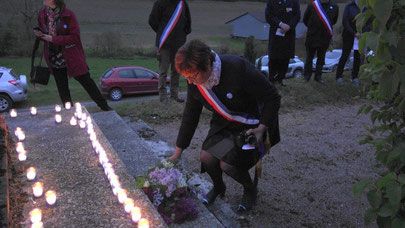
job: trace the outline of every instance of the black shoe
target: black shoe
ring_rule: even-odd
[[[102,111],[112,111],[113,110],[110,106],[107,106],[100,108]]]
[[[224,196],[226,191],[226,187],[224,183],[219,189],[215,188],[215,187],[210,190],[206,196],[202,199],[202,203],[206,205],[211,204],[214,202],[219,194],[222,199]]]
[[[245,212],[250,210],[254,206],[256,202],[257,196],[258,191],[256,187],[254,189],[249,191],[245,190],[244,191],[244,192],[241,203],[238,205],[237,212]]]
[[[315,79],[315,81],[321,84],[324,84],[324,82],[322,78],[317,78],[319,79]]]
[[[182,103],[184,102],[184,99],[177,97],[172,97],[170,98],[177,102]]]

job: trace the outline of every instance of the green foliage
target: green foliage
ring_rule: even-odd
[[[361,143],[370,143],[376,148],[376,160],[386,167],[387,173],[373,182],[368,180],[357,183],[353,188],[355,195],[359,196],[367,189],[367,198],[371,208],[366,211],[364,217],[366,226],[375,221],[379,227],[405,227],[405,221],[405,115],[405,36],[405,20],[405,0],[359,0],[360,8],[365,7],[369,9],[357,17],[357,25],[359,32],[369,19],[373,17],[372,28],[370,32],[363,33],[360,42],[360,50],[364,50],[364,46],[370,48],[374,54],[368,58],[369,63],[361,67],[363,78],[371,78],[376,85],[372,86],[368,93],[368,97],[378,105],[363,105],[358,113],[369,114],[374,125],[370,130],[370,135],[365,136]],[[378,137],[373,137],[376,133],[380,133]]]

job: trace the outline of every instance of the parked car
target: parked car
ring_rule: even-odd
[[[115,67],[108,70],[101,76],[99,85],[101,90],[102,94],[108,95],[109,98],[113,100],[119,100],[125,95],[133,94],[150,93],[158,93],[158,81],[159,75],[155,72],[145,68],[137,66],[128,66],[126,67]],[[167,84],[171,80],[167,79]]]
[[[325,63],[323,66],[322,72],[336,72],[338,67],[339,60],[342,54],[342,50],[340,49],[335,49],[331,51],[327,51],[325,57]],[[353,50],[352,50],[344,68],[344,70],[352,70],[353,66],[354,58],[353,56],[354,54]],[[317,58],[314,58],[312,67],[314,71],[316,67]]]
[[[292,59],[290,59],[288,69],[285,77],[287,78],[298,77],[302,77],[304,68],[304,63],[297,57],[299,56],[296,56]],[[269,73],[268,62],[268,54],[256,59],[255,65],[257,69],[260,61],[261,61],[261,69],[260,69],[268,78]]]
[[[27,99],[27,80],[25,75],[17,76],[10,68],[0,67],[0,112],[5,112],[12,108],[15,102],[19,102],[23,101]]]

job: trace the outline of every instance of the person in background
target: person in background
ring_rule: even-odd
[[[192,40],[180,48],[175,57],[176,69],[188,80],[187,98],[174,152],[170,159],[175,162],[181,157],[183,150],[188,147],[199,122],[199,118],[204,107],[213,112],[208,134],[203,144],[200,154],[200,159],[202,166],[202,172],[207,172],[211,178],[214,186],[203,199],[203,203],[208,204],[213,203],[218,195],[224,196],[226,190],[226,186],[223,181],[222,176],[223,171],[243,186],[244,193],[237,210],[244,211],[251,209],[255,203],[257,195],[257,187],[252,181],[248,171],[255,165],[264,154],[263,138],[268,134],[271,145],[277,144],[280,140],[278,121],[278,112],[280,105],[280,96],[274,86],[266,79],[264,75],[243,57],[231,55],[218,55],[214,52],[204,43],[198,40]],[[257,139],[257,143],[252,142],[249,146],[245,140],[250,137]]]
[[[184,0],[157,0],[154,4],[151,12],[149,16],[149,24],[156,33],[156,45],[158,49],[157,58],[159,62],[159,80],[158,85],[160,100],[163,103],[167,103],[166,79],[169,67],[171,67],[170,86],[170,97],[177,102],[183,102],[185,101],[178,96],[179,84],[179,75],[174,66],[174,58],[177,51],[186,41],[186,37],[191,31],[191,20],[190,11],[187,2]]]
[[[345,65],[350,55],[352,49],[354,49],[354,60],[352,72],[352,82],[354,86],[359,86],[358,76],[360,65],[360,54],[358,48],[358,42],[362,35],[357,31],[355,17],[361,12],[357,4],[357,0],[353,0],[352,2],[348,3],[345,7],[342,20],[343,27],[343,31],[342,35],[343,43],[342,54],[339,60],[338,66],[336,74],[336,82],[341,85],[343,84],[343,73]],[[363,32],[369,31],[371,23],[372,19],[371,17],[363,28]]]
[[[308,4],[307,8],[304,14],[303,21],[307,28],[307,33],[305,45],[307,54],[305,63],[304,72],[304,82],[309,82],[312,74],[312,67],[313,59],[316,52],[317,58],[315,73],[315,81],[321,83],[325,83],[322,79],[322,69],[325,62],[325,55],[328,48],[331,42],[333,35],[333,25],[335,25],[337,21],[339,13],[339,9],[337,5],[331,0],[316,0]]]
[[[81,42],[79,25],[75,15],[70,9],[66,8],[63,0],[42,0],[45,7],[39,11],[38,18],[38,26],[34,31],[37,38],[44,42],[44,57],[51,72],[54,76],[60,98],[63,104],[67,102],[72,102],[68,81],[68,76],[73,78],[78,81],[101,110],[106,111],[113,110],[108,105],[106,100],[102,95],[93,79],[90,76],[88,67],[85,58],[83,47]]]
[[[300,11],[300,5],[298,0],[267,0],[265,12],[266,20],[270,25],[268,51],[269,63],[269,77],[271,81],[278,81],[282,86],[286,86],[283,80],[288,69],[289,59],[295,57],[295,40],[296,36],[295,29],[300,19],[301,12]]]

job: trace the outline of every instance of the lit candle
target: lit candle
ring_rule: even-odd
[[[24,147],[22,142],[17,142],[16,146],[16,150],[19,154],[20,153],[24,151]]]
[[[92,140],[92,146],[94,150],[99,146],[100,146],[100,142],[99,144],[98,140],[94,140],[93,142]]]
[[[51,206],[55,204],[56,200],[56,192],[52,190],[50,190],[46,192],[45,195],[47,204]]]
[[[14,118],[17,117],[17,113],[15,109],[11,109],[10,112],[10,117]]]
[[[117,196],[118,198],[119,203],[123,204],[124,202],[127,198],[127,190],[123,189],[120,189],[117,194],[119,195]]]
[[[139,220],[138,224],[138,228],[149,228],[149,224],[148,220],[147,220],[143,218]]]
[[[19,134],[17,136],[18,140],[20,141],[24,141],[25,139],[25,133],[23,131],[19,132]]]
[[[97,139],[97,137],[95,133],[93,132],[92,131],[89,135],[90,140],[93,141]]]
[[[71,103],[70,102],[66,102],[65,105],[65,109],[70,110],[71,108]]]
[[[117,196],[118,192],[122,189],[121,186],[120,182],[118,186],[113,186],[112,189],[114,196]]]
[[[86,125],[85,121],[81,120],[80,119],[79,124],[80,128],[83,129],[87,126]]]
[[[119,180],[117,175],[111,175],[113,176],[110,181],[110,184],[113,188],[115,186],[119,186],[120,184]]]
[[[82,108],[80,103],[78,102],[76,102],[75,105],[75,109],[81,112]]]
[[[56,106],[55,104],[55,112],[59,113],[60,111],[61,113],[61,106],[57,104]]]
[[[18,157],[19,161],[24,161],[28,158],[27,157],[25,149],[23,152],[18,153]]]
[[[33,167],[31,167],[27,169],[27,179],[31,181],[35,179],[36,175],[36,169]]]
[[[29,213],[31,222],[34,223],[40,223],[42,219],[42,213],[40,209],[36,208],[32,210]]]
[[[83,118],[82,117],[82,112],[75,112],[75,116],[79,119]]]
[[[39,222],[37,223],[33,223],[31,226],[31,228],[43,228],[43,222]]]
[[[57,124],[61,123],[62,119],[62,116],[60,114],[56,114],[55,117],[55,121]]]
[[[87,117],[86,113],[82,113],[81,119],[84,121],[88,120],[87,119]]]
[[[90,117],[89,116],[86,120],[86,122],[88,126],[92,126],[92,122]]]
[[[70,121],[70,125],[75,126],[77,125],[77,120],[73,115]]]
[[[130,213],[134,207],[134,200],[131,198],[127,198],[124,202],[124,208],[126,212],[126,213]]]
[[[16,137],[19,137],[17,136],[21,133],[19,132],[23,132],[22,131],[21,127],[16,127],[15,133],[14,131]]]
[[[40,182],[36,182],[32,187],[34,196],[37,197],[38,197],[42,196],[43,192],[43,184]]]
[[[131,211],[131,218],[133,222],[138,223],[141,218],[141,211],[139,207],[134,207]]]
[[[35,107],[31,107],[30,110],[32,116],[33,114],[33,116],[37,114],[37,108]]]

